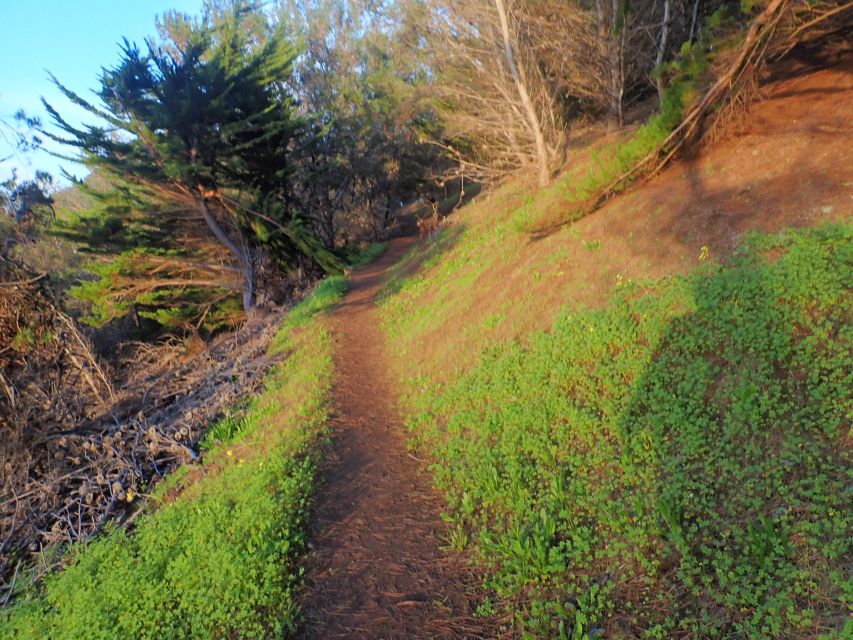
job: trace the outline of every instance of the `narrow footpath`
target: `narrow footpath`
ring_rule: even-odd
[[[380,260],[352,274],[350,291],[329,320],[336,339],[335,376],[333,396],[332,442],[320,485],[303,602],[304,625],[299,637],[322,639],[496,638],[495,622],[474,617],[473,612],[479,602],[479,580],[461,559],[440,549],[446,542],[446,526],[440,517],[441,501],[435,493],[425,466],[406,452],[402,421],[395,408],[394,386],[390,380],[374,297],[384,281],[385,272],[415,243],[411,236],[392,240]]]

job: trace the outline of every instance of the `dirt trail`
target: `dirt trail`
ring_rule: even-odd
[[[315,529],[307,570],[302,638],[496,638],[495,623],[475,618],[471,613],[478,603],[477,579],[459,558],[440,550],[445,543],[445,526],[440,517],[441,505],[423,465],[407,454],[400,417],[394,406],[394,387],[386,370],[385,355],[374,298],[383,281],[386,270],[415,242],[410,236],[392,240],[382,258],[352,275],[350,291],[330,320],[336,338],[335,377],[333,396],[332,445],[323,482],[319,487]]]

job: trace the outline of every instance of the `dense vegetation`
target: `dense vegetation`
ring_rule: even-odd
[[[297,615],[295,590],[299,575],[297,556],[305,544],[304,527],[314,481],[318,440],[324,434],[332,363],[330,335],[314,317],[339,299],[346,285],[342,277],[326,280],[314,294],[292,312],[270,348],[289,351],[289,356],[268,375],[265,390],[237,417],[227,417],[211,428],[201,446],[208,451],[202,468],[185,467],[156,489],[148,514],[140,516],[131,533],[115,527],[92,543],[73,549],[64,570],[47,578],[42,597],[24,593],[15,608],[1,615],[4,637],[35,638],[176,638],[227,637],[238,632],[243,638],[265,638],[293,628]]]
[[[204,2],[200,17],[171,11],[157,18],[156,33],[141,44],[122,41],[117,62],[103,69],[93,101],[52,77],[66,99],[89,114],[84,125],[66,119],[63,105],[45,104],[49,121],[23,115],[14,127],[4,123],[3,134],[28,149],[47,138],[59,143],[91,173],[61,194],[55,181],[9,179],[0,186],[0,205],[20,223],[3,236],[3,255],[16,243],[27,242],[13,255],[39,269],[32,247],[48,236],[61,238],[67,247],[88,257],[83,267],[60,264],[72,297],[81,302],[89,324],[119,326],[126,317],[144,329],[133,336],[151,339],[162,333],[211,332],[237,325],[252,308],[296,301],[321,275],[343,270],[348,246],[382,240],[394,228],[393,211],[420,189],[433,163],[442,167],[439,151],[418,142],[415,129],[399,120],[413,83],[405,79],[407,61],[398,65],[387,57],[394,30],[383,31],[377,22],[383,8],[345,2],[262,5],[254,1]],[[46,221],[39,211],[43,202],[50,204],[57,195],[57,207]]]
[[[805,33],[842,27],[842,10],[825,0],[572,2],[545,0],[207,0],[199,17],[167,11],[143,45],[123,41],[116,64],[103,68],[94,103],[53,79],[68,100],[89,113],[91,123],[69,122],[61,107],[45,103],[51,124],[20,113],[14,127],[0,120],[0,134],[31,150],[46,136],[70,149],[91,173],[62,192],[48,174],[0,183],[0,427],[15,424],[0,476],[8,530],[0,546],[3,636],[56,638],[283,637],[296,630],[299,563],[327,414],[334,342],[317,317],[343,295],[345,270],[380,254],[406,202],[433,203],[432,236],[403,259],[383,294],[384,329],[403,383],[413,445],[432,460],[436,483],[447,498],[452,548],[471,552],[489,570],[481,616],[503,611],[530,637],[849,637],[850,633],[851,349],[851,226],[838,223],[772,235],[751,235],[719,262],[706,245],[675,267],[647,268],[636,282],[625,268],[632,231],[600,261],[577,259],[601,251],[603,241],[572,226],[634,180],[741,113],[769,55],[787,51]],[[263,393],[195,430],[149,426],[151,403],[191,415],[175,390],[148,402],[149,388],[167,378],[161,369],[144,392],[120,394],[136,354],[148,354],[147,367],[162,369],[159,354],[178,359],[247,319],[263,324],[262,312],[292,305],[292,309],[269,350],[283,358],[268,374]],[[162,474],[155,453],[137,464],[136,448],[148,433],[175,450]],[[132,480],[112,466],[108,481],[94,453],[112,447],[133,463]],[[437,233],[441,216],[482,194],[463,222]],[[22,507],[18,496],[49,495],[51,507]]]
[[[618,285],[605,309],[568,308],[557,314],[550,330],[487,346],[500,317],[486,317],[479,328],[480,360],[463,373],[409,377],[412,433],[419,446],[433,455],[437,482],[448,497],[455,547],[472,546],[493,572],[488,584],[515,605],[526,629],[538,637],[584,637],[597,629],[653,637],[691,636],[786,637],[815,629],[839,629],[850,599],[844,559],[850,555],[849,450],[845,447],[850,421],[851,302],[848,277],[852,264],[850,226],[827,227],[748,239],[729,264],[707,264],[687,276]],[[401,357],[448,318],[427,313],[426,292],[473,291],[469,262],[452,259],[458,248],[429,271],[429,283],[417,277],[390,286],[385,302],[387,330]]]
[[[329,272],[340,271],[342,263],[305,228],[305,221],[286,206],[292,190],[287,179],[291,169],[293,150],[301,145],[307,124],[297,113],[294,100],[285,83],[291,76],[296,50],[280,31],[259,35],[249,28],[242,11],[197,22],[183,18],[167,22],[165,37],[148,43],[146,52],[126,42],[119,63],[101,75],[98,107],[58,83],[66,97],[109,125],[71,126],[50,104],[44,103],[60,133],[45,132],[50,138],[76,148],[89,169],[108,177],[120,196],[132,191],[141,203],[136,208],[155,209],[169,223],[177,213],[193,212],[208,234],[230,252],[242,277],[243,306],[248,311],[256,305],[261,248],[283,269],[293,268],[300,257]],[[184,267],[187,256],[174,252],[159,267],[166,277],[133,286],[130,301],[148,293],[190,285],[196,288],[212,285],[195,271],[205,271],[199,258]],[[175,241],[162,237],[152,248],[162,251]],[[143,263],[132,270],[147,275],[156,269]],[[108,274],[101,274],[101,281],[115,284]],[[153,227],[165,226],[155,219]]]

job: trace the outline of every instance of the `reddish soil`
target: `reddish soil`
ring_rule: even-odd
[[[737,245],[745,232],[758,231],[772,233],[789,226],[812,226],[822,221],[847,217],[853,208],[853,100],[853,51],[847,43],[815,49],[800,47],[771,69],[758,101],[751,107],[741,131],[673,164],[667,170],[609,207],[615,214],[591,216],[585,223],[591,231],[597,227],[619,237],[634,231],[648,255],[687,250],[688,254],[697,254],[701,245],[708,245],[717,256],[728,254]]]
[[[320,487],[303,604],[305,622],[301,637],[324,639],[337,638],[489,638],[507,635],[497,630],[498,622],[472,616],[483,595],[478,588],[481,580],[460,556],[441,551],[446,542],[446,526],[440,516],[442,504],[422,463],[407,453],[401,419],[394,406],[394,385],[388,372],[374,299],[386,271],[413,243],[411,236],[394,239],[380,260],[352,275],[350,291],[330,320],[336,338],[335,379],[333,393],[332,446],[327,458],[324,483]]]

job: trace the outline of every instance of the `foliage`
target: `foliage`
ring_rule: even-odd
[[[348,264],[352,267],[358,267],[366,265],[377,259],[384,251],[386,247],[386,243],[382,242],[375,242],[363,247],[359,246],[347,246],[343,248],[343,252],[346,258]]]
[[[4,240],[9,237],[11,237],[14,232],[14,222],[12,218],[6,215],[0,214],[0,240]]]
[[[0,165],[13,159],[19,153],[25,153],[38,149],[43,141],[36,132],[41,123],[39,118],[29,116],[20,108],[13,114],[12,122],[0,117],[0,140],[7,146],[8,155],[0,157]]]
[[[53,201],[52,194],[56,189],[55,181],[47,172],[37,171],[32,179],[21,181],[17,180],[17,174],[13,171],[12,176],[0,184],[0,210],[7,215],[15,218],[17,222],[23,222],[26,218],[39,217],[44,217],[43,209],[52,210]]]
[[[295,30],[304,47],[295,61],[295,93],[303,109],[312,115],[309,126],[315,137],[309,154],[294,167],[294,204],[327,243],[338,245],[384,238],[401,201],[421,191],[433,167],[442,164],[439,149],[421,143],[412,124],[422,115],[411,104],[418,62],[398,37],[403,26],[398,3],[387,0],[280,0],[279,19]]]
[[[180,472],[154,494],[161,507],[138,520],[133,533],[114,528],[90,544],[76,548],[66,569],[45,579],[42,594],[30,592],[0,616],[0,632],[4,637],[97,638],[256,638],[279,637],[294,626],[297,613],[295,592],[301,572],[295,561],[304,544],[304,528],[317,462],[315,443],[324,429],[331,370],[331,337],[321,325],[309,319],[340,298],[340,285],[331,293],[324,287],[322,298],[313,297],[297,307],[274,341],[274,350],[289,345],[290,356],[267,376],[265,391],[252,401],[236,427],[226,421],[211,428],[203,469]]]
[[[691,48],[708,36],[701,23],[725,2],[690,3],[673,1],[589,2],[550,0],[503,2],[480,0],[453,2],[446,0],[412,0],[403,4],[410,27],[404,33],[411,47],[420,53],[423,68],[428,70],[417,83],[433,117],[425,119],[425,134],[475,176],[500,176],[534,164],[540,171],[540,187],[571,155],[568,132],[573,124],[605,115],[612,124],[623,127],[625,109],[648,100],[653,91],[663,103],[666,74],[662,72],[684,47]],[[671,122],[651,122],[646,135],[656,135],[658,125],[672,130]],[[631,159],[624,155],[619,162],[628,167]]]
[[[285,323],[285,328],[295,329],[305,325],[320,311],[331,306],[341,299],[347,288],[347,280],[340,275],[326,278],[320,282],[310,297],[298,305],[289,313]],[[289,341],[283,340],[273,347],[274,351],[288,348]]]
[[[122,253],[107,261],[90,263],[86,269],[97,279],[84,281],[70,288],[67,294],[90,305],[90,314],[82,319],[85,323],[98,327],[134,312],[137,317],[152,320],[167,330],[176,330],[192,325],[209,331],[234,326],[244,317],[236,293],[239,289],[239,281],[229,283],[217,270],[205,269],[200,261],[185,261],[184,256],[162,251],[137,249]],[[144,273],[145,285],[137,284]]]
[[[49,229],[50,235],[75,246],[77,251],[89,259],[81,268],[87,273],[67,291],[71,297],[86,304],[85,323],[98,327],[131,314],[138,326],[143,318],[160,330],[175,331],[193,327],[210,331],[235,325],[244,318],[238,302],[242,282],[238,270],[224,263],[221,249],[185,220],[182,210],[167,211],[151,190],[114,177],[111,185],[99,175],[91,175],[84,181],[77,182],[63,194],[58,216]]]
[[[74,299],[84,303],[83,322],[98,327],[129,315],[142,334],[163,331],[182,331],[193,327],[208,332],[235,325],[245,318],[238,302],[242,285],[239,269],[228,266],[224,250],[186,219],[186,213],[180,209],[169,211],[150,190],[114,177],[111,184],[96,173],[60,193],[57,199],[57,216],[46,232],[53,241],[64,246],[73,246],[77,255],[85,260],[75,274],[67,293]]]
[[[493,572],[489,585],[517,606],[527,631],[537,637],[584,637],[609,632],[644,637],[812,637],[818,628],[840,634],[851,593],[843,559],[850,556],[850,420],[853,416],[850,321],[853,311],[847,276],[853,264],[849,224],[750,238],[729,265],[707,264],[693,274],[653,283],[620,284],[606,310],[567,310],[558,315],[551,331],[489,347],[474,368],[439,386],[423,376],[410,379],[413,436],[433,456],[435,477],[449,500],[454,546],[474,548]],[[417,340],[424,325],[408,306],[396,301],[423,287],[415,276],[398,294],[388,289],[385,303],[386,325],[397,341]]]
[[[0,224],[0,257],[8,256],[15,243],[33,243],[55,215],[52,194],[56,188],[53,178],[45,172],[37,171],[32,179],[19,181],[14,170],[11,177],[0,184],[0,216],[3,220]]]
[[[57,218],[48,230],[51,235],[74,244],[80,252],[92,256],[110,256],[137,249],[151,248],[160,249],[179,244],[174,239],[188,233],[189,229],[179,224],[176,217],[169,216],[154,194],[115,177],[108,180],[96,172],[57,194]]]
[[[313,235],[289,204],[294,149],[311,141],[304,137],[305,121],[297,112],[289,87],[296,50],[281,30],[273,31],[259,43],[253,31],[242,26],[259,9],[238,3],[232,12],[217,16],[210,14],[199,20],[173,18],[162,42],[148,40],[146,52],[125,40],[119,65],[102,73],[98,94],[100,106],[93,105],[56,81],[66,98],[98,118],[104,124],[76,127],[66,122],[52,106],[44,104],[61,134],[45,131],[46,136],[79,150],[81,161],[111,179],[147,191],[161,208],[161,218],[170,210],[191,211],[210,237],[229,251],[243,273],[244,307],[254,307],[259,248],[266,249],[285,270],[300,267],[302,260],[327,271],[339,271],[341,262]]]

